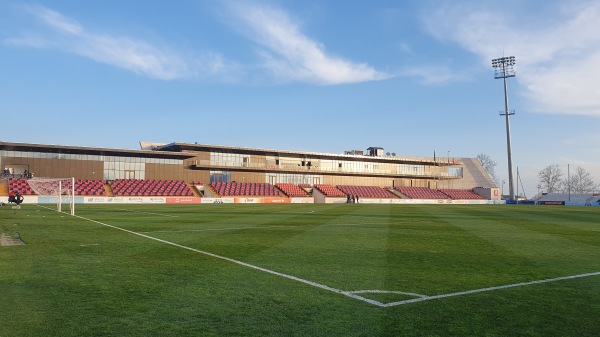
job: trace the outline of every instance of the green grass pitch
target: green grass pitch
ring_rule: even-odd
[[[0,207],[0,225],[4,239],[19,236],[25,245],[0,247],[0,336],[451,336],[598,336],[600,332],[600,207],[570,207],[506,205],[223,205],[78,205],[75,218],[35,205],[23,205],[20,210]]]

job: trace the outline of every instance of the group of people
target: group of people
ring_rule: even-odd
[[[34,176],[33,175],[30,171],[26,170],[25,170],[22,175],[23,178],[30,179]]]
[[[18,206],[24,201],[24,197],[17,191],[10,191],[9,194],[8,200],[8,204],[14,204],[17,206]],[[5,205],[4,203],[0,203],[0,206],[4,206]]]
[[[357,203],[359,202],[359,198],[358,195],[354,196],[355,195],[348,195],[347,198],[347,202],[345,203]]]
[[[29,179],[33,178],[33,172],[32,174],[29,170],[25,170],[21,173],[16,173],[10,169],[8,168],[4,168],[2,171],[2,177],[7,177],[5,178],[11,177],[13,178],[18,177],[22,178]]]

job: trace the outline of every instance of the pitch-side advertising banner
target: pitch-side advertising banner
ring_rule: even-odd
[[[136,197],[132,196],[124,197],[75,196],[74,201],[77,204],[231,204],[235,203],[240,204],[244,203],[263,204],[314,203],[314,198],[292,198],[270,197],[236,197],[214,198],[182,197]],[[505,204],[505,200],[461,200],[439,199],[372,199],[362,198],[358,203],[371,204]],[[24,204],[56,204],[58,200],[56,196],[25,196]],[[545,205],[588,206],[600,206],[600,201],[588,202],[568,202],[561,201],[557,202],[546,202]],[[326,203],[345,203],[347,199],[335,198],[326,198],[331,200],[325,200]],[[64,205],[71,201],[66,197],[63,197],[61,201]]]

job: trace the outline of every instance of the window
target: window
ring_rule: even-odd
[[[231,182],[231,173],[228,171],[211,171],[210,174],[210,183],[217,182]]]

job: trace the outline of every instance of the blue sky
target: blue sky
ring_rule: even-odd
[[[537,193],[538,171],[556,163],[565,171],[580,165],[600,180],[600,1],[420,1],[290,1],[235,1],[185,0],[170,2],[147,1],[53,1],[35,2],[0,0],[0,110],[4,115],[0,141],[137,149],[140,141],[181,142],[333,153],[376,146],[399,155],[473,157],[482,152],[497,162],[496,171],[500,180],[507,180],[505,124],[498,112],[504,109],[502,80],[494,80],[490,59],[515,55],[517,76],[508,80],[510,110],[517,110],[511,121],[514,167],[519,169],[527,197]]]

